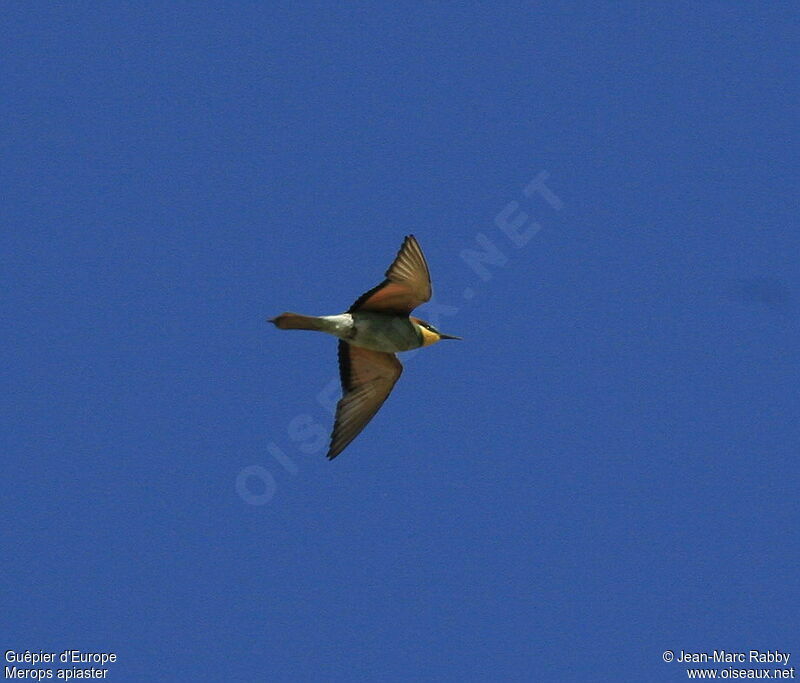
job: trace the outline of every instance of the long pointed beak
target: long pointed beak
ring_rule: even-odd
[[[462,338],[457,336],[449,335],[440,333],[440,339],[445,339],[462,340]]]

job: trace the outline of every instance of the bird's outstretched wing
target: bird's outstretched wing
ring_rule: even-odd
[[[402,365],[394,354],[375,351],[355,346],[343,341],[339,341],[339,363],[343,394],[342,398],[338,403],[330,447],[326,457],[333,460],[358,435],[374,416],[388,396],[402,372]]]
[[[429,271],[425,258],[414,235],[409,235],[405,239],[394,261],[385,274],[386,279],[381,283],[361,296],[351,307],[348,312],[369,311],[399,315],[407,315],[415,308],[430,299],[432,291]]]

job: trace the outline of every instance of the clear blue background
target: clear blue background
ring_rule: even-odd
[[[660,660],[663,650],[780,649],[800,657],[798,634],[798,331],[798,12],[796,3],[588,3],[351,5],[224,3],[6,3],[0,95],[2,130],[3,506],[2,648],[117,651],[108,680],[511,680],[678,681],[686,674]],[[396,391],[367,430],[332,464],[299,427],[327,432],[332,418],[317,396],[336,376],[334,339],[278,331],[264,321],[279,312],[335,313],[378,282],[406,233],[417,234],[430,262],[443,330],[466,337],[411,356]],[[493,223],[512,201],[542,228],[519,249]],[[484,280],[461,258],[481,234],[505,255]],[[563,209],[521,191],[542,170]]]

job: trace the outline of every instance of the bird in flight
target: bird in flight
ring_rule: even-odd
[[[409,314],[418,306],[430,299],[432,291],[428,266],[419,244],[412,234],[405,238],[395,259],[385,274],[385,280],[358,298],[346,313],[326,316],[308,316],[287,312],[269,320],[280,329],[299,329],[326,332],[339,338],[338,358],[343,395],[338,404],[327,458],[334,459],[359,434],[379,410],[402,373],[402,366],[395,353],[433,344],[443,339],[461,339],[439,332],[433,325]]]

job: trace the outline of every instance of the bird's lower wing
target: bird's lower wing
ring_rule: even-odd
[[[342,399],[338,403],[330,447],[326,457],[333,460],[357,436],[375,415],[388,396],[402,372],[402,365],[394,354],[370,350],[339,341],[339,362],[343,393]]]

